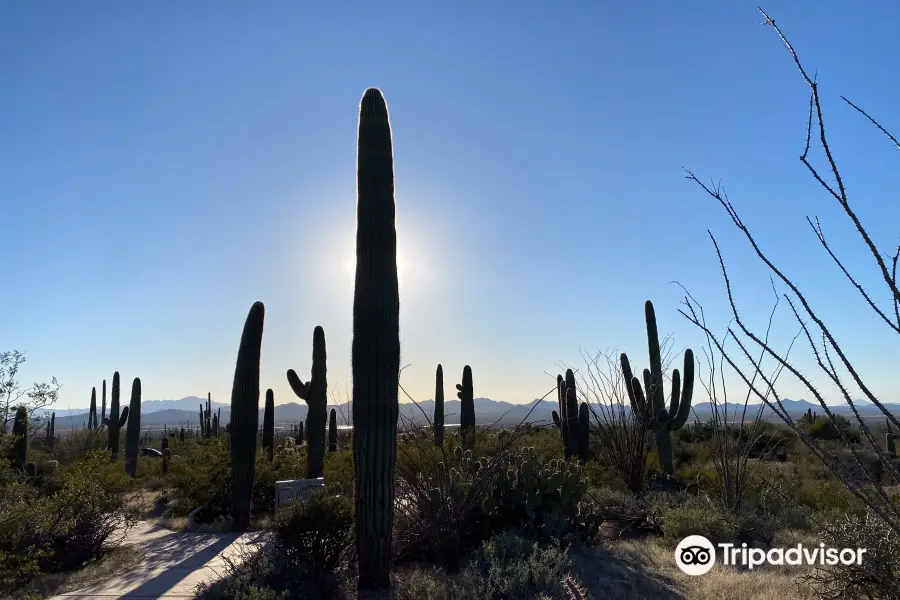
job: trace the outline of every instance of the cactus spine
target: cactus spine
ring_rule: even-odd
[[[387,107],[380,91],[370,87],[361,99],[358,125],[356,269],[354,291],[352,348],[351,352],[353,388],[353,451],[356,482],[356,539],[359,591],[389,589],[394,505],[400,354],[399,323],[399,293],[397,269],[397,236],[395,220],[394,181],[391,132]]]
[[[262,445],[266,453],[268,460],[272,462],[274,455],[274,393],[272,389],[267,389],[265,398],[263,422],[263,426]]]
[[[654,308],[649,299],[645,304],[645,316],[647,331],[650,368],[644,370],[643,375],[646,398],[636,377],[631,377],[631,369],[626,355],[622,354],[621,360],[627,383],[629,377],[632,383],[628,391],[633,408],[646,427],[655,433],[657,451],[663,471],[670,476],[674,475],[670,435],[670,431],[679,429],[686,421],[690,413],[694,379],[694,360],[692,350],[686,349],[684,359],[684,382],[682,388],[681,375],[677,368],[672,371],[672,390],[669,409],[665,405],[661,354]]]
[[[236,363],[231,400],[231,418],[230,425],[232,473],[232,511],[234,528],[238,531],[246,531],[250,523],[250,507],[255,469],[256,439],[258,424],[261,346],[265,312],[265,308],[262,302],[255,302],[248,313],[243,330]]]
[[[120,394],[120,377],[118,372],[115,372],[113,377],[111,395],[110,415],[104,422],[108,429],[108,444],[107,446],[111,453],[112,460],[116,460],[118,456],[120,437],[120,429],[126,424],[129,413],[129,407],[124,407],[119,418]]]
[[[443,372],[442,365],[438,364],[436,371],[436,379],[435,400],[433,424],[433,428],[435,443],[438,447],[443,447],[444,437],[444,393]]]
[[[336,411],[333,407],[330,411],[328,431],[328,452],[337,452],[337,426]]]
[[[96,389],[95,386],[92,390],[90,404],[88,423],[88,430],[93,430],[98,428],[97,413]]]
[[[287,371],[287,378],[290,385],[295,394],[306,402],[308,406],[306,423],[308,474],[308,478],[318,478],[323,476],[325,448],[327,390],[326,369],[326,347],[324,329],[320,326],[315,326],[313,340],[313,351],[311,377],[308,383],[304,383],[292,368]]]
[[[471,367],[467,364],[463,370],[462,383],[456,385],[458,398],[461,402],[460,417],[460,438],[463,449],[471,449],[474,445],[476,425],[475,417],[473,384]]]
[[[129,407],[129,418],[127,424],[125,443],[126,465],[126,471],[131,478],[135,477],[137,468],[138,449],[140,437],[141,384],[140,378],[134,378]]]
[[[27,458],[27,451],[28,445],[27,434],[28,416],[26,406],[19,406],[16,410],[14,418],[12,433],[15,439],[11,451],[11,459],[14,469],[21,471],[25,469]]]

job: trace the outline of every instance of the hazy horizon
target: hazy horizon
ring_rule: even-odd
[[[809,91],[774,31],[761,25],[755,3],[704,1],[682,5],[667,3],[562,6],[533,2],[489,6],[467,1],[440,7],[398,2],[344,8],[277,1],[260,5],[113,3],[5,3],[0,8],[0,178],[3,182],[0,245],[6,257],[7,292],[0,296],[1,349],[27,352],[19,379],[24,386],[56,376],[63,386],[57,407],[88,406],[91,389],[120,371],[124,398],[138,375],[146,400],[196,395],[228,403],[243,320],[256,299],[266,304],[261,387],[274,389],[276,404],[299,401],[286,383],[288,367],[309,378],[313,327],[323,325],[328,347],[328,387],[349,396],[355,220],[356,131],[359,99],[370,85],[382,89],[390,111],[394,142],[401,313],[402,386],[416,399],[434,397],[434,367],[444,366],[446,398],[453,398],[464,364],[472,365],[475,396],[526,403],[553,390],[560,363],[584,367],[580,351],[625,350],[638,370],[648,366],[643,301],[654,301],[661,335],[673,334],[678,368],[684,347],[692,347],[705,377],[704,336],[678,313],[682,283],[703,306],[711,328],[724,333],[731,315],[708,229],[720,243],[742,317],[763,332],[774,300],[767,272],[720,206],[684,177],[684,168],[721,183],[762,246],[811,299],[872,391],[888,403],[893,399],[894,340],[819,245],[804,216],[819,216],[830,242],[863,284],[877,286],[880,277],[850,224],[798,160],[805,138]],[[839,98],[845,94],[898,134],[900,86],[890,78],[900,56],[900,5],[847,5],[830,1],[768,7],[818,81],[834,149],[856,209],[876,243],[895,244],[900,205],[889,198],[900,182],[896,148]],[[840,403],[801,337],[791,355],[826,397]],[[770,341],[784,350],[798,330],[783,298]],[[813,398],[784,374],[777,389],[784,398]],[[729,402],[743,402],[743,388],[729,371]],[[709,399],[698,381],[694,401]]]

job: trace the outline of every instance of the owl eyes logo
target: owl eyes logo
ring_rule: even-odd
[[[694,576],[704,574],[710,571],[715,563],[715,550],[713,545],[706,537],[694,535],[685,538],[679,543],[675,550],[675,561],[677,566],[686,574]]]

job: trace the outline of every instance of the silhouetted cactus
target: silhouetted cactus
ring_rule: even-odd
[[[48,423],[47,436],[47,444],[52,450],[55,445],[55,412],[52,412]]]
[[[168,441],[168,437],[163,437],[161,441],[161,451],[164,452],[169,446]]]
[[[141,396],[141,382],[139,378],[134,378],[129,407],[129,416],[127,424],[125,443],[126,465],[126,471],[132,478],[136,476],[140,436]]]
[[[233,524],[236,531],[246,531],[250,523],[250,508],[254,479],[258,420],[261,346],[265,313],[265,308],[262,302],[255,302],[248,313],[243,330],[236,363],[231,400],[230,436],[231,440],[232,482],[232,504]]]
[[[16,410],[14,418],[12,433],[15,439],[11,448],[11,452],[10,459],[14,469],[21,471],[26,467],[28,443],[27,437],[28,417],[26,406],[19,406]]]
[[[579,437],[577,447],[577,453],[580,459],[585,462],[591,459],[590,444],[590,408],[586,402],[582,402],[579,409],[578,418]]]
[[[105,378],[102,382],[102,396],[101,413],[99,423],[101,425],[105,424],[106,418],[106,381]]]
[[[461,402],[460,417],[460,428],[461,444],[463,449],[471,449],[474,444],[476,428],[472,371],[471,366],[467,365],[463,368],[462,384],[456,384],[458,398]]]
[[[885,436],[886,448],[887,454],[892,458],[897,458],[896,441],[896,437],[893,433],[889,421],[888,423],[888,430]]]
[[[208,398],[206,407],[205,418],[205,437],[210,438],[212,435],[212,427],[211,404],[211,393],[208,393]]]
[[[213,433],[215,437],[219,437],[219,429],[221,422],[221,407],[219,407],[215,416],[214,421],[214,429]]]
[[[169,466],[171,458],[171,450],[167,447],[163,449],[162,467],[162,471],[163,475],[167,474],[169,470]]]
[[[274,393],[272,389],[267,389],[265,397],[263,424],[262,445],[266,453],[268,460],[272,462],[274,455]]]
[[[337,452],[337,426],[336,411],[333,407],[330,411],[328,433],[328,448],[329,452]]]
[[[438,364],[436,371],[436,378],[435,401],[433,420],[433,429],[435,444],[439,447],[443,447],[444,437],[444,389],[442,365]]]
[[[129,407],[124,407],[119,418],[120,394],[120,377],[118,372],[115,372],[113,377],[111,394],[110,415],[104,422],[108,430],[108,442],[107,446],[111,453],[112,460],[116,460],[118,456],[120,437],[120,429],[127,423],[129,412]]]
[[[351,355],[353,390],[353,451],[356,481],[356,540],[359,590],[389,589],[394,505],[400,354],[399,323],[399,301],[392,145],[387,107],[380,91],[370,87],[361,100],[358,126],[356,266],[353,313],[353,334]]]
[[[205,422],[204,409],[203,404],[201,401],[199,410],[200,414],[199,427],[199,431],[198,436],[204,436],[205,432],[204,426]]]
[[[304,442],[304,422],[300,421],[297,426],[296,444],[301,446]]]
[[[96,392],[96,388],[93,386],[91,395],[89,412],[88,425],[88,430],[95,430],[98,426],[97,413]]]
[[[666,408],[663,381],[661,352],[655,315],[652,303],[648,300],[645,304],[645,317],[647,330],[650,368],[643,371],[644,385],[647,391],[645,397],[638,379],[632,375],[627,356],[623,353],[621,357],[623,370],[627,382],[630,376],[631,384],[628,393],[634,411],[647,427],[655,433],[657,451],[663,471],[672,477],[674,473],[670,435],[670,431],[679,429],[686,421],[690,412],[694,379],[694,360],[692,350],[686,349],[684,359],[684,383],[682,388],[681,376],[677,368],[673,370],[670,406]]]
[[[569,447],[568,438],[569,428],[566,413],[566,386],[565,381],[562,375],[558,373],[557,380],[557,397],[559,412],[553,411],[552,415],[554,420],[554,423],[560,431],[560,433],[563,443],[564,450]]]
[[[292,389],[296,395],[307,403],[308,407],[306,423],[308,478],[317,478],[323,476],[325,450],[327,390],[326,346],[324,330],[320,325],[314,328],[311,377],[308,383],[304,383],[293,369],[287,370],[287,379]]]

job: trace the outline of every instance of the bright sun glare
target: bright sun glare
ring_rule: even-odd
[[[397,256],[398,280],[401,290],[404,286],[405,274],[409,271],[410,263],[402,253],[398,251]],[[352,256],[343,264],[352,284],[355,277],[356,261],[356,257]]]

